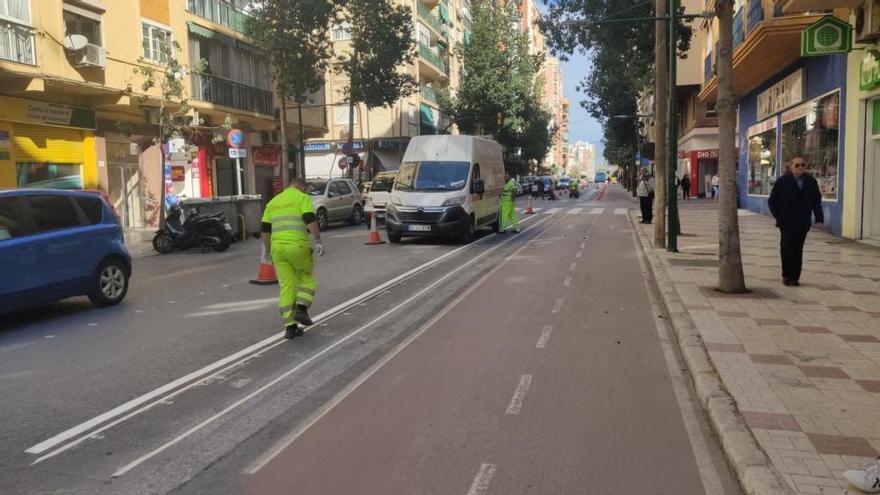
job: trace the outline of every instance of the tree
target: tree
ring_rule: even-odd
[[[287,109],[287,99],[291,98],[297,103],[299,128],[299,163],[297,176],[304,177],[304,139],[302,107],[309,93],[317,91],[323,86],[325,74],[333,55],[333,46],[329,36],[331,22],[338,10],[336,2],[320,0],[304,2],[297,0],[262,0],[252,5],[252,17],[247,21],[246,30],[266,60],[271,61],[270,72],[281,102],[282,173],[287,179],[288,169]]]
[[[720,182],[719,217],[719,269],[718,288],[721,292],[732,293],[746,292],[741,254],[737,208],[736,145],[735,139],[736,113],[736,100],[732,86],[732,72],[733,0],[716,0],[716,12],[719,23],[718,82],[718,97],[716,105],[719,119],[719,178]]]
[[[675,91],[677,88],[670,88],[668,82],[669,66],[667,27],[667,21],[656,21],[655,26],[655,67],[656,71],[655,82],[654,120],[656,135],[654,169],[654,176],[655,194],[653,207],[654,239],[654,247],[662,247],[666,245],[666,225],[667,165],[673,165],[668,163],[667,151],[668,113],[668,103],[667,96],[670,91]],[[655,0],[656,5],[655,9],[657,17],[662,17],[668,14],[668,0]]]
[[[336,70],[349,76],[349,83],[344,89],[349,105],[349,143],[353,142],[354,106],[359,103],[364,103],[368,109],[390,106],[403,97],[411,95],[417,88],[415,78],[402,69],[414,62],[416,44],[413,35],[414,30],[411,8],[388,0],[349,0],[341,16],[351,32],[351,52],[340,55],[336,65]]]

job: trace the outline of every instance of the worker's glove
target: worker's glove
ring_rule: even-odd
[[[316,241],[314,252],[317,257],[321,257],[323,256],[325,252],[325,248],[323,243],[319,241],[317,243]]]

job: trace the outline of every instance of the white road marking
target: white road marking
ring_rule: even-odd
[[[577,267],[577,262],[572,262],[570,266],[570,270],[571,272],[575,272]]]
[[[55,338],[55,335],[46,335],[45,338],[47,339],[51,339]]]
[[[590,214],[595,215],[602,214],[605,210],[605,208],[593,208],[590,212]]]
[[[552,312],[553,313],[558,313],[561,309],[564,300],[563,296],[556,299]]]
[[[533,208],[533,212],[537,213],[538,212],[544,208],[540,207],[536,207],[538,208]]]
[[[481,464],[480,468],[471,485],[467,495],[483,495],[487,493],[492,479],[497,469],[497,465],[485,463]]]
[[[546,348],[547,343],[550,337],[553,327],[547,324],[543,329],[542,333],[536,345],[536,348],[542,349]]]
[[[29,454],[40,454],[70,439],[87,432],[97,426],[137,408],[141,405],[188,383],[202,378],[211,373],[232,363],[233,367],[251,358],[253,354],[264,351],[269,346],[284,342],[283,334],[280,332],[248,347],[133,399],[113,409],[58,434],[25,450]],[[360,303],[415,275],[432,267],[447,259],[492,237],[487,236],[470,244],[463,246],[413,268],[382,284],[358,296],[343,302],[314,317],[315,324],[333,317],[352,305]],[[64,447],[36,460],[33,464],[49,458],[70,448]],[[544,220],[540,220],[528,228],[533,228]],[[253,300],[239,304],[254,304]],[[143,411],[149,409],[152,405],[138,410]],[[273,298],[265,301],[278,301]],[[237,303],[223,303],[227,305]],[[85,436],[80,441],[89,437]]]
[[[581,258],[582,254],[583,254],[582,251],[578,251],[580,252],[576,253],[575,258]]]
[[[615,208],[614,213],[616,215],[626,215],[628,210],[627,208]]]
[[[548,210],[547,211],[548,214],[553,214],[557,213],[563,209],[558,207],[557,207],[555,208],[551,208]]]
[[[506,410],[506,415],[518,415],[521,410],[525,397],[530,387],[532,379],[532,375],[522,375],[522,376],[511,400],[511,401]]]
[[[145,311],[141,309],[137,309],[139,310],[135,310],[135,313],[142,313]]]
[[[565,213],[567,214],[572,214],[570,215],[579,214],[583,211],[583,208],[572,208]]]
[[[150,452],[136,459],[113,473],[111,477],[115,478],[119,477],[155,456],[180,442],[202,428],[254,398],[273,386],[332,350],[356,336],[365,330],[437,286],[452,276],[499,248],[510,242],[518,237],[511,237],[479,254],[446,274],[431,284],[347,335],[341,338],[246,396],[198,424],[194,426]],[[551,217],[544,218],[527,227],[525,231],[536,227]]]
[[[580,245],[580,249],[584,249],[586,244],[586,242],[582,242]]]
[[[566,287],[570,287],[572,279],[572,277],[566,277],[566,278],[564,281],[564,286]]]

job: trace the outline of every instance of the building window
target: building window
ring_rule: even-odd
[[[824,200],[838,200],[838,169],[840,113],[840,91],[835,92],[813,100],[783,113],[782,117],[783,123],[781,137],[783,163],[788,163],[795,153],[803,154],[806,158],[807,170],[818,182]]]
[[[332,30],[332,41],[342,41],[351,39],[350,27],[349,23],[346,22],[341,24],[334,26]]]
[[[776,117],[774,116],[771,124],[772,128],[768,129],[760,124],[754,127],[767,129],[759,132],[750,131],[748,141],[748,195],[769,195],[772,186],[776,178],[776,158],[777,140]]]
[[[169,54],[171,53],[171,31],[158,25],[146,21],[142,21],[142,36],[143,58],[150,61],[163,65],[168,63]]]
[[[102,46],[102,40],[100,15],[92,13],[88,11],[65,4],[63,14],[66,35],[82,35],[87,39],[89,44]]]
[[[334,106],[334,123],[337,125],[349,125],[349,112],[350,108],[348,104],[343,104]],[[355,109],[354,116],[354,125],[358,125],[358,113]]]
[[[4,18],[17,21],[21,23],[30,25],[29,4],[29,0],[0,0],[0,19]]]
[[[0,60],[7,60],[19,63],[35,65],[34,36],[30,24],[29,4],[28,0],[0,0]]]

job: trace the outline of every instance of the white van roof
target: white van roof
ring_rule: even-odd
[[[403,161],[428,161],[432,160],[453,161],[472,161],[475,155],[483,155],[488,151],[492,153],[497,153],[500,158],[501,146],[495,141],[476,136],[456,135],[426,135],[413,137],[410,141],[404,155]]]

